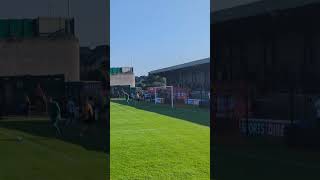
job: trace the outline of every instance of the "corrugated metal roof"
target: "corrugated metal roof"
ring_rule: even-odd
[[[211,2],[210,5],[211,9],[210,7],[211,12],[214,12],[235,7],[242,5],[249,4],[255,2],[260,1],[262,0],[215,0]]]
[[[185,68],[203,64],[210,63],[210,58],[204,58],[206,59],[202,59],[186,63],[178,65],[165,68],[164,68],[157,70],[156,70],[149,72],[149,74],[153,74],[169,71]]]
[[[277,11],[294,8],[320,3],[320,0],[264,0],[252,3],[238,6],[231,8],[221,10],[216,12],[212,12],[211,15],[211,23],[213,24],[230,20],[248,17],[253,16],[261,15]]]

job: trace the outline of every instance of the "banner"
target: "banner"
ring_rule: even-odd
[[[247,125],[247,121],[244,119],[243,118],[240,122],[240,132],[245,135],[247,134],[247,128],[249,132],[249,136],[276,136],[281,137],[285,135],[284,132],[286,127],[291,124],[291,122],[286,120],[280,120],[260,119],[249,119],[248,122],[248,128]]]
[[[200,100],[198,99],[186,99],[185,102],[186,104],[193,105],[197,105],[197,107],[200,103]]]
[[[155,102],[159,104],[163,104],[164,102],[164,98],[157,98],[156,97]]]
[[[176,87],[178,88],[174,88],[174,95],[176,99],[181,100],[186,100],[189,96],[189,91],[188,89],[180,88]]]

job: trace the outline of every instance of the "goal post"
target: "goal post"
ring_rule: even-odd
[[[170,94],[171,103],[171,107],[174,108],[174,97],[173,86],[161,86],[157,87],[151,87],[154,88],[154,98],[155,96],[154,101],[154,103],[157,104],[157,103],[160,98],[158,98],[157,89],[165,89],[170,88],[170,92],[171,96]]]

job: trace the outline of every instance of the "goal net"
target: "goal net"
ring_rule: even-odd
[[[173,109],[174,105],[174,101],[173,86],[162,86],[158,87],[152,87],[150,88],[151,92],[152,99],[155,104],[167,104],[171,106]]]

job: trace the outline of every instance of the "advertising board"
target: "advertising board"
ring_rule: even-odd
[[[247,134],[247,128],[249,132],[249,136],[274,136],[281,137],[285,135],[285,129],[289,124],[290,126],[291,122],[287,120],[281,120],[261,119],[249,119],[248,122],[248,127],[246,119],[241,119],[239,124],[240,126],[240,132],[243,134]]]

